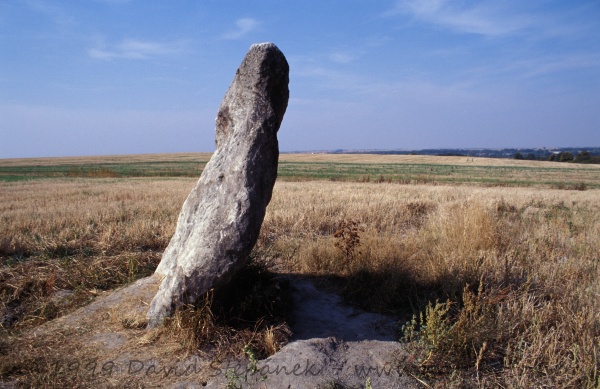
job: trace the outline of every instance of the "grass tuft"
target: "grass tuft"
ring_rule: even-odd
[[[291,312],[289,285],[286,282],[267,270],[264,264],[254,260],[249,262],[234,277],[226,289],[210,292],[203,296],[197,304],[185,306],[177,310],[172,318],[167,319],[165,324],[166,332],[171,333],[191,353],[199,351],[213,356],[220,361],[228,357],[239,357],[245,355],[241,352],[247,347],[259,359],[265,358],[273,354],[286,344],[291,334],[288,324]]]

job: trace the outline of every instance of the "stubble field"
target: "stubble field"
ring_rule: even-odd
[[[349,304],[397,316],[400,330],[397,339],[405,343],[415,357],[401,367],[432,387],[599,387],[600,363],[600,168],[569,164],[470,159],[455,157],[282,155],[278,181],[253,255],[273,271],[299,273],[318,277],[326,287],[341,293]],[[0,377],[35,382],[37,371],[26,368],[27,353],[13,354],[21,334],[92,300],[100,291],[115,288],[152,273],[175,228],[179,209],[196,180],[208,155],[194,161],[194,155],[172,155],[0,161],[0,306],[2,326]]]

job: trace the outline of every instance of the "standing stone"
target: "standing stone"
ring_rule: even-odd
[[[219,108],[216,120],[216,150],[204,170],[198,182],[186,200],[179,216],[176,230],[156,270],[156,274],[164,277],[157,293],[152,301],[147,315],[149,328],[160,325],[165,317],[170,316],[175,308],[183,303],[194,303],[203,293],[226,284],[243,265],[256,242],[272,192],[276,178],[279,155],[277,133],[288,104],[289,66],[282,52],[272,43],[253,44],[239,68]]]

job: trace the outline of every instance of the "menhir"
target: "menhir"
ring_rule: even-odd
[[[186,200],[179,216],[176,231],[164,253],[155,274],[164,277],[156,295],[152,301],[147,316],[150,329],[160,324],[181,304],[195,302],[202,294],[225,285],[243,265],[256,242],[272,192],[276,178],[279,155],[277,133],[287,107],[289,95],[289,66],[282,52],[273,43],[253,44],[239,68],[219,108],[216,123],[216,150],[204,170],[198,182]]]

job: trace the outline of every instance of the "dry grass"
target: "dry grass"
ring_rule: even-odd
[[[290,318],[290,295],[287,283],[272,273],[258,259],[248,263],[231,281],[226,289],[209,293],[193,306],[185,306],[177,311],[166,323],[166,331],[176,338],[189,353],[200,352],[218,361],[224,361],[228,358],[239,357],[242,351],[249,350],[257,358],[264,359],[278,351],[288,342],[291,332],[287,323]]]
[[[600,322],[600,190],[579,191],[361,183],[313,182],[277,183],[254,255],[279,271],[309,273],[338,289],[349,301],[369,309],[397,314],[406,324],[405,336],[418,359],[404,368],[437,387],[599,387]],[[192,179],[155,180],[139,179],[80,179],[36,181],[0,184],[0,287],[2,318],[5,331],[14,333],[58,316],[91,299],[98,290],[108,289],[150,273],[174,230],[180,207],[196,180]],[[265,321],[259,337],[253,337],[256,331],[228,322],[211,345],[218,348],[220,339],[239,337],[239,345],[250,343],[263,356],[281,347],[285,330]],[[202,347],[196,334],[220,327],[217,318],[228,316],[211,302],[209,314],[198,315],[199,310],[179,312],[172,325],[184,329],[179,339],[192,349]],[[232,321],[243,309],[238,306],[229,317]],[[250,285],[245,297],[257,296]],[[134,321],[120,324],[135,327]]]
[[[185,198],[185,191],[189,191],[194,184],[193,180],[169,180],[148,182],[143,180],[130,179],[118,181],[89,180],[40,182],[31,181],[18,184],[7,183],[0,186],[0,194],[3,200],[0,205],[2,231],[0,245],[0,255],[15,258],[37,256],[70,256],[76,254],[90,255],[101,254],[120,254],[125,251],[143,251],[160,250],[165,246],[174,230],[177,212]]]
[[[100,290],[107,290],[152,273],[160,258],[160,254],[174,230],[178,209],[194,183],[190,181],[157,181],[152,183],[141,180],[114,181],[92,180],[29,182],[17,184],[4,183],[0,188],[0,254],[3,263],[0,269],[0,305],[3,329],[13,329],[35,325],[90,300]]]
[[[597,387],[600,343],[600,271],[598,265],[600,249],[600,192],[517,189],[318,183],[280,184],[263,230],[273,242],[273,251],[282,255],[290,268],[300,272],[329,276],[349,300],[368,308],[404,315],[421,311],[423,316],[407,326],[408,337],[421,359],[413,367],[426,379],[444,386],[523,387]],[[353,256],[341,248],[335,237],[338,226],[345,220],[358,221],[363,231]]]
[[[194,179],[149,181],[141,179],[113,180],[78,179],[8,183],[0,186],[2,229],[0,233],[0,315],[2,319],[0,377],[18,377],[19,382],[42,387],[85,386],[85,378],[54,374],[55,366],[69,366],[78,360],[111,359],[105,355],[96,355],[92,349],[79,350],[72,331],[55,339],[29,339],[27,330],[63,315],[87,303],[105,291],[152,274],[174,230],[178,213],[185,198],[195,183]],[[255,260],[251,262],[232,282],[231,290],[221,291],[198,309],[183,308],[168,324],[166,331],[153,332],[140,337],[138,344],[149,347],[164,337],[181,345],[180,353],[200,352],[218,360],[242,353],[245,348],[261,358],[270,355],[287,343],[290,333],[285,321],[288,307],[284,285]],[[109,325],[103,324],[103,330],[122,329],[140,333],[146,322],[136,315],[109,312]]]

